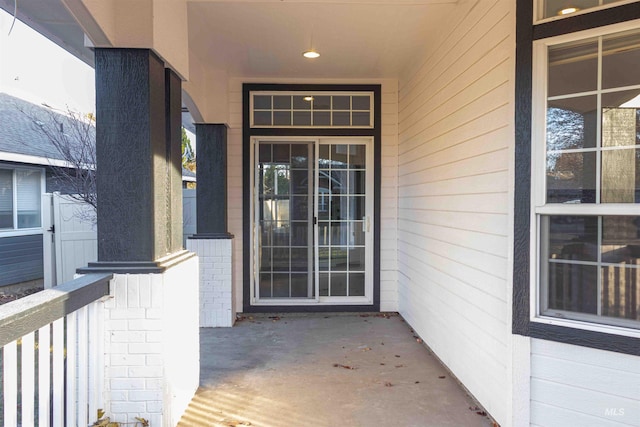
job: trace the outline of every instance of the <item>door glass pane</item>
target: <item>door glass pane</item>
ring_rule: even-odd
[[[258,143],[258,154],[257,175],[259,179],[257,201],[260,228],[258,290],[259,298],[314,298],[314,287],[312,286],[313,258],[310,219],[312,198],[308,196],[314,185],[309,183],[309,173],[312,161],[310,143]],[[282,104],[287,100],[277,100]]]
[[[366,232],[366,148],[366,144],[333,144],[320,142],[316,149],[315,143],[258,143],[257,176],[259,180],[257,200],[259,232],[258,251],[260,255],[257,292],[259,298],[316,298],[316,285],[320,296],[331,297],[365,297],[365,280],[367,267]],[[313,154],[317,148],[319,156],[316,164]],[[317,221],[312,217],[317,211]],[[317,242],[313,239],[317,231]]]
[[[367,267],[365,256],[365,241],[366,233],[363,228],[366,204],[366,183],[365,174],[366,144],[329,144],[328,150],[321,145],[320,152],[329,157],[329,161],[323,163],[325,169],[320,170],[318,176],[320,194],[325,194],[329,201],[328,213],[322,214],[320,201],[318,210],[320,218],[318,229],[319,243],[322,247],[319,252],[320,270],[330,272],[321,278],[321,296],[365,296],[365,272]]]

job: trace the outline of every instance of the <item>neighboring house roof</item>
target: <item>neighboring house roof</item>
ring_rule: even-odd
[[[0,160],[7,160],[25,163],[61,166],[65,166],[64,158],[52,144],[47,137],[37,130],[38,125],[35,121],[46,123],[50,122],[52,115],[62,123],[70,122],[72,119],[49,108],[31,103],[4,93],[0,93]]]
[[[184,167],[182,167],[182,179],[183,181],[196,182],[196,173],[193,172],[189,170]]]
[[[51,121],[53,115],[58,122],[71,125],[73,119],[46,106],[38,105],[4,93],[0,93],[0,161],[8,161],[29,164],[52,166],[67,166],[65,159],[45,135],[37,130],[38,122],[47,123]],[[196,174],[182,167],[182,181],[196,182]]]

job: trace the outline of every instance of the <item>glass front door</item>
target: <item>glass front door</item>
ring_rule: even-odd
[[[371,192],[373,175],[367,168],[371,163],[371,140],[367,138],[323,138],[311,140],[272,140],[258,139],[254,141],[254,242],[253,246],[254,272],[253,302],[259,304],[370,304],[372,300],[372,209],[373,205]]]

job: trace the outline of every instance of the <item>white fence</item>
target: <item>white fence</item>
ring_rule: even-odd
[[[97,261],[97,234],[95,220],[95,211],[88,205],[58,193],[44,194],[42,200],[43,212],[44,246],[43,250],[44,262],[44,286],[47,290],[53,286],[73,280],[77,268],[85,267],[90,262]],[[183,189],[183,233],[185,241],[183,244],[186,248],[186,238],[196,233],[196,189]]]
[[[40,427],[88,426],[97,420],[97,410],[103,407],[104,373],[104,335],[103,304],[101,299],[109,294],[109,282],[113,276],[109,274],[89,274],[52,289],[43,291],[4,305],[0,310],[0,345],[2,349],[2,376],[3,388],[0,426],[32,426],[36,424]]]

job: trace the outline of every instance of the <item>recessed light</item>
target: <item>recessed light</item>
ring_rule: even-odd
[[[313,101],[314,97],[313,99],[313,96],[306,96],[302,99],[305,99],[303,100],[309,102]]]
[[[303,53],[303,55],[305,58],[314,59],[319,57],[320,55],[319,53],[313,50],[308,50]]]
[[[566,15],[577,12],[579,9],[576,7],[566,7],[568,8],[561,9],[558,13],[558,15]]]

